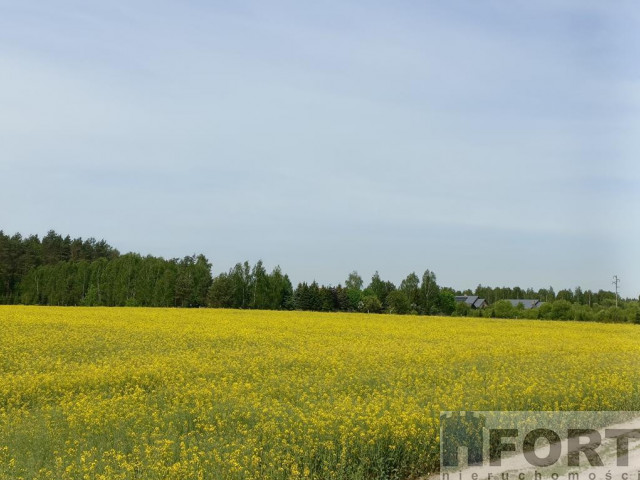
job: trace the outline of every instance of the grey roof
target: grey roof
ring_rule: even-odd
[[[478,298],[478,296],[468,296],[465,301],[468,305],[473,306],[477,300]]]
[[[526,309],[530,309],[539,307],[542,303],[538,300],[534,299],[510,299],[506,300],[509,301],[512,305],[513,306],[517,308],[518,304],[522,304],[525,310]]]
[[[470,306],[474,308],[478,308],[482,307],[486,300],[477,296],[456,296],[455,298],[456,302],[463,302]]]
[[[477,298],[477,299],[473,304],[474,307],[476,308],[480,308],[486,304],[489,304],[482,298]]]

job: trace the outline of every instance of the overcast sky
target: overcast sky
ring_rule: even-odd
[[[221,1],[0,1],[0,230],[43,235],[49,229],[74,236],[103,238],[120,250],[173,257],[202,252],[213,262],[214,275],[240,261],[263,259],[268,269],[279,263],[295,282],[304,280],[338,284],[355,268],[367,280],[376,269],[383,278],[398,282],[411,271],[435,270],[439,284],[465,289],[481,284],[565,288],[611,289],[612,275],[620,275],[623,296],[640,294],[640,9],[636,2],[544,1]]]

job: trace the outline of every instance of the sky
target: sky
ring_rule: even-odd
[[[104,238],[122,252],[133,251],[172,258],[203,252],[212,262],[215,275],[241,261],[262,259],[268,269],[279,264],[292,280],[339,284],[355,269],[367,280],[377,269],[383,279],[399,283],[409,272],[435,271],[439,284],[463,290],[478,285],[610,289],[613,275],[619,275],[622,296],[640,295],[640,61],[640,9],[636,3],[567,0],[519,1],[257,1],[0,1],[0,230],[43,235],[51,228],[65,235]]]

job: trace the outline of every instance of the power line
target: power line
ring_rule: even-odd
[[[620,280],[618,276],[616,275],[614,275],[612,284],[616,285],[615,286],[615,290],[616,300],[615,298],[616,303],[616,307],[618,307],[618,286],[620,282]]]

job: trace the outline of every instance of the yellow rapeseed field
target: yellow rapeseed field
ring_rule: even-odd
[[[640,327],[631,325],[349,314],[214,310],[22,307],[0,306],[0,479],[345,479],[412,478],[435,470],[438,460],[438,416],[440,410],[640,410]]]

